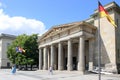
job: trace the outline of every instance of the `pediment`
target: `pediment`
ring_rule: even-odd
[[[66,24],[59,25],[55,26],[50,29],[45,33],[41,36],[39,40],[43,40],[50,37],[63,32],[64,31],[66,31],[72,28],[75,28],[75,26],[80,26],[85,25],[94,29],[96,28],[94,26],[87,23],[88,22],[81,21],[83,22],[77,22]],[[82,28],[82,27],[81,26],[81,28]]]
[[[40,39],[43,39],[51,36],[57,33],[61,32],[70,28],[75,24],[64,24],[62,25],[58,25],[53,27],[40,37],[42,38]]]

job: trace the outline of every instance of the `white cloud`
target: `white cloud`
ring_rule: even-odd
[[[0,9],[0,32],[3,33],[11,34],[16,35],[25,34],[23,33],[28,34],[39,33],[40,34],[46,31],[44,23],[35,19],[28,19],[24,17],[18,16],[11,17],[8,15],[4,13],[3,9]],[[0,2],[0,7],[2,5]]]

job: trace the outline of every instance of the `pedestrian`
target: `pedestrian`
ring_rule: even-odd
[[[52,75],[53,75],[53,69],[51,65],[49,69],[49,74]]]
[[[11,73],[14,74],[16,73],[16,66],[15,64],[12,68]]]

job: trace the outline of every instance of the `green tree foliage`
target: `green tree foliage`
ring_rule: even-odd
[[[19,36],[18,36],[8,48],[7,52],[7,56],[9,59],[13,64],[22,65],[23,65],[38,64],[39,54],[38,49],[37,38],[37,34],[29,35],[24,34]],[[26,51],[21,53],[20,52],[16,52],[16,47],[18,46],[24,49]]]

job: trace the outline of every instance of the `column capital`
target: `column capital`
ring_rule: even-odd
[[[58,43],[51,43],[50,46],[54,46]]]
[[[42,47],[45,48],[46,48],[50,45],[46,45],[44,46]]]
[[[57,43],[62,43],[64,41],[60,41]]]
[[[72,43],[72,38],[70,38],[66,41],[71,41]]]
[[[55,45],[55,43],[51,43],[53,44],[49,44],[51,45]]]
[[[78,37],[85,38],[85,35],[81,35]]]
[[[38,49],[43,49],[45,47],[38,47]]]

